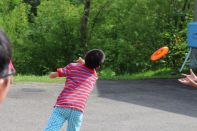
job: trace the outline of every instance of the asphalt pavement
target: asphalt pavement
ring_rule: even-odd
[[[182,85],[175,79],[148,79],[146,80],[123,80],[117,81],[103,80],[99,80],[89,98],[87,106],[85,110],[81,131],[197,131],[197,89]],[[32,83],[28,82],[26,83],[15,83],[13,84],[6,100],[0,107],[0,131],[42,131],[52,110],[54,104],[58,95],[63,88],[64,83]],[[66,131],[66,122],[65,124],[61,131]]]

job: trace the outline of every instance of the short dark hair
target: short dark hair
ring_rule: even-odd
[[[93,49],[89,51],[88,51],[85,56],[85,64],[88,68],[93,69],[95,69],[103,64],[105,59],[105,55],[103,51],[99,49]]]
[[[0,78],[4,77],[8,72],[9,65],[10,59],[11,61],[12,54],[10,44],[10,42],[8,38],[5,33],[1,30],[0,31]]]

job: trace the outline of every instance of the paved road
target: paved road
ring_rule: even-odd
[[[197,131],[197,90],[180,84],[174,79],[153,79],[151,80],[139,80],[117,81],[105,81],[99,80],[93,92],[90,97],[84,116],[84,120],[82,126],[81,131]],[[0,131],[42,131],[49,116],[58,94],[62,89],[64,83],[14,83],[4,104],[0,106]],[[65,124],[61,131],[66,131]]]

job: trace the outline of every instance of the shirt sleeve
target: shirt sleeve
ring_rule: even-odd
[[[68,75],[70,71],[70,65],[65,66],[67,67],[61,68],[57,68],[57,72],[59,77],[64,77],[68,76]]]
[[[9,71],[10,69],[11,73],[14,73],[15,75],[16,71],[11,60],[10,59],[9,67]]]

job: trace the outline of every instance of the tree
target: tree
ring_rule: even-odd
[[[24,0],[24,2],[30,4],[31,6],[31,8],[29,14],[29,19],[28,17],[29,21],[29,22],[33,22],[34,17],[37,16],[37,8],[40,4],[40,0]]]
[[[81,46],[85,48],[86,51],[88,49],[86,49],[87,47],[87,42],[88,28],[88,24],[90,9],[91,4],[91,0],[84,0],[84,10],[83,15],[81,20],[80,35],[80,40]]]
[[[194,20],[197,21],[197,0],[195,0],[195,11],[194,16]]]

